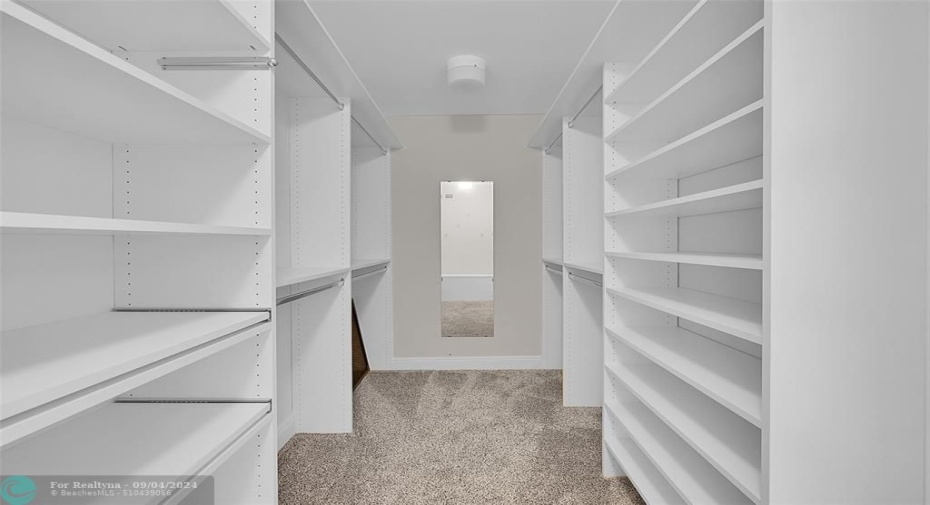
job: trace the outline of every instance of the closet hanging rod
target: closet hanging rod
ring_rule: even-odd
[[[597,88],[594,92],[568,122],[567,127],[573,129],[574,123],[587,108],[602,91],[603,89],[603,85]],[[556,143],[563,138],[563,134],[561,131],[558,136],[544,149],[545,154],[548,154],[551,149]]]
[[[351,120],[373,141],[382,152],[382,154],[386,155],[388,151],[384,148],[358,120],[353,116],[351,116]]]
[[[563,134],[561,131],[558,136],[545,148],[544,152],[545,154],[549,154],[549,153],[553,146],[554,146],[563,138]]]
[[[303,61],[283,39],[279,34],[275,33],[275,41],[279,43],[286,53],[292,57],[298,65],[303,69],[305,73],[313,79],[320,87],[337,105],[340,110],[345,109],[345,104],[336,97],[332,92],[318,77]]]
[[[563,273],[562,270],[558,269],[556,269],[548,265],[546,265],[545,268],[551,272],[557,274],[561,275]]]
[[[284,40],[279,34],[275,33],[275,40],[289,56],[290,55],[306,74],[314,80],[321,89],[333,100],[340,110],[344,110],[345,105],[319,78],[309,67]],[[380,148],[384,155],[388,152],[354,116],[351,116],[351,120]]]
[[[599,86],[591,96],[584,104],[580,109],[572,118],[568,123],[568,128],[573,128],[575,122],[578,118],[587,108],[601,92],[603,90],[603,86]]]
[[[603,283],[598,281],[593,280],[582,276],[576,275],[570,272],[569,277],[573,279],[599,287],[603,287]]]
[[[282,297],[277,299],[276,305],[279,306],[316,294],[334,287],[337,285],[344,285],[345,279],[343,278],[339,280],[326,285],[315,288],[290,295]]]
[[[385,272],[389,268],[386,266],[382,267],[382,268],[352,276],[352,280],[354,280]]]

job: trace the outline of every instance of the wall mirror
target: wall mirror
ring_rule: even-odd
[[[441,326],[443,337],[494,337],[494,224],[493,182],[483,181],[442,181],[440,190],[441,214]]]

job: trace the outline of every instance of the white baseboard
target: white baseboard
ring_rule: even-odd
[[[390,370],[500,370],[523,369],[553,369],[542,356],[492,356],[490,357],[429,357],[393,358],[390,364]]]
[[[296,434],[295,429],[295,415],[292,413],[287,419],[280,423],[278,429],[278,451]]]

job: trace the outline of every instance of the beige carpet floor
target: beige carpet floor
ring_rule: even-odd
[[[494,337],[494,314],[493,301],[443,301],[442,306],[442,337]]]
[[[328,435],[301,434],[291,439],[279,454],[279,499],[281,505],[340,504],[539,504],[584,505],[603,504],[636,505],[644,503],[626,478],[605,479],[601,475],[600,408],[565,408],[561,406],[561,383],[558,371],[428,371],[424,372],[370,372],[355,391],[355,433]]]

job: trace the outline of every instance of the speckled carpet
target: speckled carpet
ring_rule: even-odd
[[[600,408],[562,408],[559,371],[428,371],[424,372],[370,372],[355,391],[355,433],[332,435],[301,434],[292,438],[279,454],[279,499],[281,505],[338,504],[585,504],[610,504],[631,505],[643,503],[627,478],[604,479],[601,475]]]
[[[493,300],[489,301],[442,301],[442,337],[494,337],[494,315]]]

